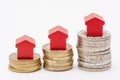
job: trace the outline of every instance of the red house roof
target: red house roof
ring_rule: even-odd
[[[85,21],[86,22],[94,18],[96,18],[102,21],[104,21],[102,17],[94,13],[93,13],[89,14],[89,15],[84,17]]]
[[[30,43],[34,45],[35,48],[35,40],[32,38],[26,35],[25,35],[17,39],[16,40],[16,48],[18,44],[24,41],[28,41]]]
[[[51,35],[55,35],[53,34],[57,32],[63,33],[64,36],[65,34],[66,39],[68,37],[68,33],[67,29],[64,28],[60,26],[57,26],[49,30],[49,36],[47,37],[51,38],[53,36]]]

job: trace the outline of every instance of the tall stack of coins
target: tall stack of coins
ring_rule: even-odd
[[[73,64],[73,59],[72,56],[73,58],[73,53],[72,48],[70,44],[67,44],[67,49],[65,50],[50,50],[50,45],[49,44],[45,44],[43,47],[43,51],[44,55],[43,57],[44,63],[43,67],[48,70],[53,71],[63,71],[71,69]]]
[[[40,55],[36,53],[34,54],[34,58],[32,59],[17,59],[17,54],[16,53],[12,53],[9,57],[9,70],[10,70],[14,72],[27,73],[36,71],[40,69],[41,67]]]
[[[109,32],[108,31],[104,31],[103,34],[103,36],[101,37],[87,37],[85,33],[85,30],[83,30],[79,32],[78,35],[78,42],[77,44],[78,58],[79,56],[78,60],[78,64],[81,69],[89,71],[103,71],[109,69],[111,66],[111,55],[110,44],[111,36]]]

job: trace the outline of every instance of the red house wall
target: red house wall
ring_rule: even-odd
[[[102,28],[103,28],[100,24],[99,26],[97,25],[88,25],[87,28],[87,36],[94,36],[92,37],[102,36],[103,34]],[[94,26],[94,28],[90,28],[93,26]]]
[[[53,50],[65,50],[66,48],[66,38],[64,39],[51,39],[50,42],[50,49]]]
[[[23,47],[22,48],[18,48],[17,50],[18,56],[17,54],[18,58],[19,59],[32,59],[33,57],[33,48]]]
[[[32,59],[33,57],[34,49],[33,51],[34,45],[26,41],[24,41],[16,45],[17,49],[17,58],[20,59]]]
[[[104,21],[102,21],[96,18],[94,18],[86,22],[87,28],[87,36],[91,36],[96,37],[104,35],[103,34],[103,29]]]

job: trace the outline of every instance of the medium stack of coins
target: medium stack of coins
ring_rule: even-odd
[[[77,44],[78,58],[79,56],[78,61],[78,65],[82,70],[91,71],[102,71],[110,69],[111,65],[111,53],[110,46],[111,36],[109,32],[107,31],[103,31],[103,36],[101,37],[87,37],[86,34],[85,30],[81,30],[83,31],[78,32],[78,42]]]
[[[53,71],[63,71],[71,69],[73,64],[73,57],[72,59],[73,55],[72,46],[69,44],[67,44],[66,48],[67,46],[66,50],[50,50],[50,45],[49,44],[45,44],[43,47],[43,51],[44,55],[43,57],[44,63],[43,67],[48,70]]]
[[[34,56],[34,58],[32,59],[17,59],[17,53],[14,53],[10,55],[9,58],[9,70],[13,71],[14,72],[26,73],[33,72],[39,70],[41,66],[40,55],[35,53]]]

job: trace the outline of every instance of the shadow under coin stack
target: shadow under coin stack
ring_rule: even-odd
[[[107,31],[102,31],[102,26],[104,23],[104,22],[101,16],[98,15],[94,13],[91,14],[85,17],[85,19],[87,27],[87,31],[83,30],[78,32],[78,41],[77,45],[78,57],[79,57],[78,60],[78,65],[80,68],[80,69],[88,71],[103,71],[107,70],[111,68],[111,53],[110,46],[111,36],[109,32]]]
[[[36,53],[33,52],[33,48],[35,47],[35,43],[34,39],[33,39],[26,35],[25,35],[21,37],[16,40],[17,53],[14,53],[10,54],[9,59],[9,70],[13,71],[14,72],[26,73],[33,72],[39,70],[41,66],[40,55]]]
[[[66,44],[66,38],[68,37],[67,30],[64,28],[60,26],[57,26],[55,27],[50,30],[49,31],[50,44],[46,44],[42,46],[44,47],[42,47],[44,56],[43,57],[44,63],[43,67],[48,70],[53,71],[65,71],[71,69],[73,64],[73,57],[72,59],[73,55],[72,46],[70,44]]]

